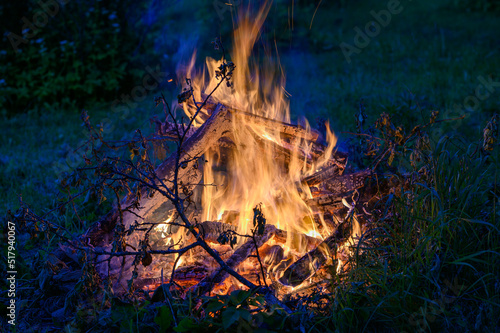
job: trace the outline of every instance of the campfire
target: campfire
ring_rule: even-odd
[[[156,122],[158,136],[180,141],[178,151],[170,156],[154,171],[160,188],[165,188],[165,194],[143,190],[140,201],[135,206],[127,199],[87,232],[89,241],[100,255],[96,258],[98,271],[112,286],[115,293],[124,293],[133,288],[152,290],[165,283],[184,292],[227,294],[233,290],[248,287],[243,281],[271,288],[276,295],[283,295],[328,281],[331,276],[348,268],[347,257],[363,231],[357,211],[365,212],[374,191],[360,191],[373,173],[369,170],[357,170],[349,164],[348,154],[336,148],[336,137],[326,125],[326,136],[306,125],[292,124],[283,82],[269,64],[251,63],[251,54],[269,8],[262,8],[255,18],[243,17],[234,33],[234,51],[229,62],[219,39],[214,44],[223,54],[222,60],[207,59],[205,72],[195,72],[195,55],[188,65],[179,67],[179,76],[186,79],[186,88],[178,98],[189,123],[177,123],[164,98],[157,100],[164,105],[166,120]],[[117,235],[122,235],[121,244],[117,244]],[[140,255],[130,255],[133,251],[140,251]],[[230,269],[243,278],[237,279]]]

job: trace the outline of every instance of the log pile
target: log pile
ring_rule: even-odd
[[[225,253],[222,257],[229,268],[238,270],[243,262],[255,259],[256,251],[263,251],[262,261],[267,270],[277,272],[276,278],[281,285],[294,287],[300,285],[328,262],[335,262],[338,248],[352,236],[350,224],[343,221],[345,214],[354,210],[365,212],[382,196],[390,192],[398,183],[394,182],[381,189],[378,182],[370,182],[377,177],[370,169],[355,171],[348,164],[348,154],[334,150],[325,165],[314,173],[301,178],[301,183],[309,188],[312,196],[303,200],[311,208],[317,229],[322,231],[323,239],[300,234],[290,234],[268,223],[262,235],[250,238],[234,250],[227,245],[217,245],[219,234],[226,232],[236,232],[235,226],[221,221],[208,221],[193,224],[197,234],[221,253]],[[308,131],[301,126],[289,124],[260,116],[222,104],[210,97],[196,118],[204,123],[195,130],[186,133],[187,138],[180,153],[180,161],[184,161],[178,171],[177,182],[186,191],[190,191],[202,182],[202,173],[198,165],[198,159],[213,146],[232,148],[234,144],[231,139],[232,123],[237,119],[281,133],[281,141],[274,142],[281,157],[286,162],[292,154],[295,140],[301,139],[309,142],[311,149],[299,152],[308,165],[312,165],[325,151],[326,147],[317,141],[319,136],[316,131]],[[142,266],[134,262],[134,256],[124,257],[103,255],[96,258],[101,275],[108,276],[115,280],[115,292],[125,291],[133,277],[132,272],[135,267],[137,274],[133,283],[138,289],[150,285],[159,285],[167,279],[172,279],[179,285],[187,287],[196,294],[206,294],[225,281],[229,274],[214,262],[203,268],[203,264],[175,267],[175,255],[155,256],[151,264]],[[113,235],[121,217],[124,229],[146,222],[153,224],[165,220],[173,208],[161,195],[147,196],[145,190],[138,206],[122,212],[116,207],[86,232],[87,243],[98,249],[111,251],[113,244]],[[173,153],[156,170],[158,183],[171,181],[175,174],[177,153]],[[308,252],[300,258],[291,256],[286,259],[283,253],[283,246],[290,237],[297,239]],[[157,133],[167,138],[175,138],[181,127],[170,122],[157,123]],[[138,248],[144,232],[134,232],[126,241],[132,247]],[[208,255],[203,251],[191,251],[189,255],[196,257],[202,262]],[[133,198],[126,197],[120,207],[130,207]],[[174,276],[160,277],[158,272],[172,270]],[[187,106],[193,108],[199,106],[190,102]],[[238,212],[234,212],[232,220],[237,219]],[[200,212],[191,211],[192,217]]]

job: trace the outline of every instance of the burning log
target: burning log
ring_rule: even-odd
[[[291,161],[292,155],[297,152],[305,160],[309,169],[317,159],[324,154],[326,147],[316,142],[310,141],[310,150],[306,150],[296,146],[288,142],[289,140],[282,139],[278,140],[271,140],[262,138],[255,135],[257,140],[261,142],[267,141],[272,143],[275,147],[276,152],[285,160],[287,164]],[[347,161],[347,155],[344,153],[336,151],[333,151],[329,161],[327,161],[326,166],[330,166],[335,165],[341,169],[345,169]]]
[[[268,118],[247,112],[231,108],[229,110],[234,116],[243,118],[246,122],[250,122],[256,125],[262,126],[267,129],[271,131],[276,131],[285,135],[292,138],[302,138],[309,141],[315,141],[319,138],[319,133],[314,131],[308,131],[303,127],[299,125],[294,125]]]
[[[303,127],[299,125],[295,125],[272,119],[268,118],[252,113],[235,108],[234,107],[225,105],[226,109],[236,117],[240,117],[244,119],[244,123],[251,123],[255,125],[261,126],[271,131],[277,131],[291,138],[302,138],[309,141],[315,141],[319,138],[319,133],[313,130],[307,130]],[[206,115],[211,115],[215,110],[218,105],[224,105],[221,101],[217,101],[212,95],[205,104],[202,109]],[[191,99],[187,103],[188,109],[194,110],[195,106]],[[197,103],[195,107],[199,107],[204,103]],[[202,95],[203,100],[208,96]]]
[[[345,207],[342,202],[343,196],[338,194],[327,194],[314,198],[305,200],[306,203],[313,211],[315,213],[331,212],[340,210]]]
[[[309,186],[313,186],[322,182],[327,181],[335,177],[342,175],[345,169],[347,162],[347,157],[343,158],[342,155],[347,156],[341,153],[336,153],[340,155],[340,160],[332,159],[332,164],[324,168],[313,174],[302,179],[302,182],[305,182]]]
[[[214,243],[218,242],[217,240],[220,234],[229,230],[236,232],[237,228],[229,224],[216,221],[206,221],[199,224],[198,227],[200,233],[206,241]],[[273,233],[274,239],[281,244],[285,244],[288,236],[290,236],[298,240],[301,244],[305,244],[305,248],[313,247],[318,245],[321,241],[320,239],[303,234],[295,233],[289,233],[283,230],[275,228],[274,226],[269,226],[274,228]]]
[[[227,109],[222,106],[218,106],[207,121],[194,133],[187,139],[181,149],[182,149],[180,158],[181,166],[178,170],[178,183],[192,188],[201,181],[201,173],[198,169],[194,167],[197,159],[199,157],[229,131],[231,122]],[[100,245],[104,243],[110,243],[109,237],[112,233],[120,214],[118,206],[111,211],[102,219],[96,223],[88,230],[86,235],[93,245]],[[175,152],[156,169],[156,175],[158,179],[168,182],[173,180],[176,168],[177,152]],[[145,219],[152,214],[166,199],[159,195],[151,197],[143,193],[141,197],[140,207],[141,217]],[[124,211],[123,214],[123,222],[125,226],[129,226],[137,217],[136,214]],[[135,198],[126,197],[120,207],[129,207]],[[184,164],[183,161],[189,161]]]
[[[255,237],[256,244],[255,245],[253,239],[248,240],[236,250],[226,262],[227,266],[234,270],[254,252],[269,240],[276,232],[276,228],[271,225],[266,225],[264,231],[263,235]],[[209,276],[205,278],[196,285],[192,291],[193,294],[198,295],[202,295],[212,290],[214,285],[222,283],[229,275],[229,273],[222,269],[218,269]]]
[[[289,233],[285,231],[280,229],[276,229],[276,231],[274,235],[274,239],[278,242],[282,244],[285,244],[288,237],[291,237],[297,240],[299,244],[304,244],[304,248],[310,248],[318,245],[321,241],[320,239],[303,234],[295,233]]]
[[[311,199],[306,200],[306,202],[315,212],[336,211],[344,208],[342,201],[342,199],[348,197],[350,192],[364,187],[366,181],[372,173],[371,169],[367,169],[354,173],[335,177],[321,183],[321,187],[330,192]],[[311,180],[311,182],[317,182],[317,177],[315,180]]]
[[[320,244],[317,248],[309,252],[285,270],[283,275],[279,280],[282,284],[295,287],[311,276],[330,259],[336,259],[336,254],[338,246],[345,243],[351,236],[352,228],[350,224],[344,222],[338,226],[337,230]],[[356,203],[356,208],[366,207],[370,208],[383,197],[392,192],[400,192],[398,187],[407,188],[411,181],[411,177],[406,177],[399,179],[394,177],[388,178],[381,177],[376,184],[364,185],[364,181],[372,174],[369,170],[364,170],[352,175],[346,175],[347,181],[341,183],[340,190],[351,189],[354,187],[360,187],[365,186],[362,193]],[[332,194],[308,200],[308,204],[312,206],[320,206],[337,209],[343,208],[342,195]],[[338,184],[335,188],[339,189]]]
[[[263,263],[269,266],[274,266],[278,264],[283,260],[284,256],[284,252],[283,248],[279,245],[272,245],[274,246],[269,246],[265,251],[261,251],[260,254],[261,255],[263,259],[262,260]]]
[[[205,278],[205,281],[213,281],[212,286],[223,282],[228,277],[227,273],[222,276],[216,275],[215,273],[208,277],[209,271],[203,266],[199,264],[179,267],[174,272],[174,279],[176,283],[182,286],[193,286]],[[206,242],[218,243],[218,237],[222,232],[232,231],[236,231],[236,227],[229,224],[216,221],[206,221],[195,226]],[[228,266],[234,268],[247,259],[255,249],[254,242],[250,239],[232,253],[226,262]],[[271,225],[265,227],[264,235],[256,237],[258,249],[260,248],[272,238],[278,243],[285,244],[289,233],[283,230],[278,229]],[[283,248],[279,245],[273,245],[266,248],[261,254],[263,262],[267,265],[277,265],[283,258]],[[304,234],[294,233],[292,235],[305,249],[312,249],[320,244],[321,240]],[[160,277],[154,278],[145,278],[137,280],[133,285],[137,288],[143,288],[149,285],[156,285],[162,282]],[[225,272],[221,270],[217,270],[217,275]]]
[[[207,242],[217,243],[219,235],[228,231],[236,232],[236,227],[230,224],[216,221],[206,221],[197,225],[200,234]]]
[[[207,268],[203,266],[197,265],[188,265],[190,266],[185,266],[177,268],[174,273],[174,278],[177,284],[184,286],[192,286],[196,284],[201,280],[207,276],[209,272]]]
[[[367,169],[354,173],[340,176],[334,178],[329,181],[322,184],[325,189],[333,193],[345,193],[350,192],[356,189],[362,188],[364,186],[367,179],[372,173],[371,169]]]
[[[331,258],[334,259],[336,256],[337,245],[346,241],[351,235],[351,229],[348,223],[344,223],[339,225],[336,231],[322,242],[321,242],[319,246],[302,257],[286,269],[283,275],[279,280],[282,284],[295,287],[299,285],[312,275]]]

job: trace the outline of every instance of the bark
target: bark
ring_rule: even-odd
[[[214,285],[222,283],[230,274],[221,268],[220,268],[197,284],[192,291],[194,295],[202,295],[212,290]],[[230,268],[234,270],[256,250],[255,245],[252,239],[249,239],[236,250],[226,262],[226,265]],[[276,228],[271,225],[266,225],[262,236],[256,236],[257,249],[267,242],[276,232]]]
[[[283,275],[279,280],[282,284],[295,287],[299,285],[312,275],[330,259],[330,258],[335,259],[336,255],[337,246],[341,243],[345,242],[350,236],[350,225],[347,223],[342,223],[333,234],[320,243],[317,248],[309,252],[286,269]]]
[[[321,187],[333,193],[345,193],[350,192],[356,189],[362,188],[365,184],[365,182],[373,172],[369,169],[364,170],[350,174],[346,174],[332,179],[329,181],[323,183]]]
[[[307,205],[311,208],[314,213],[332,212],[337,211],[345,207],[342,202],[342,199],[348,195],[336,194],[327,194],[315,198],[309,199],[305,201]]]
[[[201,178],[201,173],[195,166],[199,157],[229,131],[231,126],[231,119],[228,111],[224,106],[219,106],[202,126],[186,140],[181,148],[181,155],[180,160],[182,167],[179,168],[178,175],[178,184],[184,184],[191,188],[200,182]],[[110,242],[110,237],[119,217],[119,211],[116,206],[113,210],[92,226],[87,230],[86,236],[94,246],[102,245]],[[140,214],[143,219],[148,218],[167,198],[157,194],[152,198],[146,194],[146,189],[142,192],[139,208],[135,210],[135,213]],[[177,152],[174,152],[171,156],[162,163],[156,170],[156,176],[170,186],[175,174]],[[128,227],[132,222],[138,218],[135,214],[128,212],[123,212],[123,220],[125,227]],[[126,197],[121,204],[122,209],[129,206],[135,198],[133,197]],[[182,161],[190,160],[183,165]]]
[[[333,178],[342,175],[346,167],[347,163],[347,155],[339,152],[335,152],[334,156],[329,160],[331,161],[330,165],[323,168],[317,172],[309,176],[303,178],[301,182],[305,182],[309,186],[313,186],[321,183],[322,182],[328,181]]]

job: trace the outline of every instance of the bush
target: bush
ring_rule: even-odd
[[[126,81],[134,81],[124,73],[134,76],[133,71],[128,71],[135,51],[142,46],[141,32],[145,32],[149,21],[141,19],[140,15],[147,9],[147,1],[121,1],[113,0],[89,1],[75,0],[63,5],[55,1],[39,2],[30,0],[22,2],[9,2],[0,6],[2,20],[6,26],[6,32],[3,37],[5,47],[0,52],[0,67],[4,75],[0,83],[2,90],[0,100],[4,106],[4,113],[14,114],[41,107],[46,108],[57,106],[65,108],[85,107],[106,99],[109,94],[118,92]],[[137,22],[134,26],[128,22]]]

